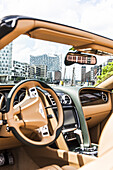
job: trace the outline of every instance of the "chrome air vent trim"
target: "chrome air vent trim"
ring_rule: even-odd
[[[102,99],[105,103],[106,102],[108,101],[108,97],[106,93],[102,92]]]
[[[52,96],[50,95],[48,95],[49,101],[50,99],[51,104],[55,106],[56,104]]]
[[[57,94],[59,99],[61,103],[62,104],[67,105],[68,103],[68,105],[72,104],[72,101],[69,95],[61,93],[59,94]],[[48,95],[48,97],[52,105],[55,106],[56,104],[52,96],[50,95]]]
[[[70,99],[69,95],[65,94],[62,96],[62,103],[65,104],[71,104],[72,102],[71,97]]]

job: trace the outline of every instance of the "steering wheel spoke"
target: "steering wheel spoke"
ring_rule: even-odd
[[[40,128],[46,125],[47,125],[45,121],[40,119],[41,120],[36,119],[38,120],[33,119],[35,120],[31,119],[33,120],[24,120],[25,127],[32,129],[35,129]]]

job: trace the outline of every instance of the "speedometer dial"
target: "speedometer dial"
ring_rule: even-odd
[[[23,92],[19,95],[18,102],[21,102],[24,98],[26,94],[25,90],[24,92]]]
[[[0,92],[0,109],[2,110],[6,108],[6,104],[4,103],[6,103],[5,96],[4,94]]]

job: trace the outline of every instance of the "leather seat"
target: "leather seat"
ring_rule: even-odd
[[[40,170],[62,170],[62,168],[61,168],[57,165],[50,165],[52,166],[47,166],[43,168],[37,169]]]
[[[50,165],[52,166],[48,166],[38,169],[39,170],[76,170],[76,168],[68,165],[63,166],[62,168],[57,165]]]
[[[94,169],[98,170],[102,169],[103,170],[112,170],[113,168],[113,113],[112,113],[102,132],[99,143],[98,155],[98,159],[95,160],[87,164],[80,168],[80,170],[96,170]],[[76,168],[68,165],[67,166],[63,166],[62,168],[57,165],[50,165],[52,166],[48,166],[40,169],[38,170],[76,170]]]

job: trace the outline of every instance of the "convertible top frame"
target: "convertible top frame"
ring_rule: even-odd
[[[49,41],[60,43],[74,46],[75,50],[82,51],[94,54],[101,55],[112,55],[113,53],[113,40],[96,34],[86,31],[76,28],[48,21],[41,20],[39,19],[21,16],[15,15],[17,16],[8,16],[1,19],[0,26],[0,49],[1,49],[22,34],[27,35],[33,38]]]

